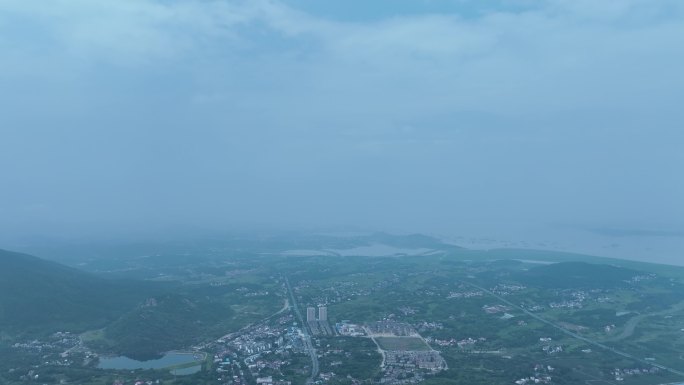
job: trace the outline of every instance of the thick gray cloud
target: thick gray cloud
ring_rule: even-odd
[[[0,203],[0,228],[6,234],[22,234],[146,228],[182,224],[216,227],[246,223],[313,226],[346,225],[401,231],[500,233],[549,224],[678,231],[684,227],[684,180],[681,176],[684,110],[679,106],[684,98],[684,5],[679,1],[514,1],[481,8],[471,1],[402,3],[394,13],[389,7],[353,8],[302,1],[198,1],[166,2],[147,0],[37,2],[0,0],[0,170],[3,180]]]

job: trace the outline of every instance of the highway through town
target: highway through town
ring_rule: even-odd
[[[318,375],[319,371],[319,364],[317,355],[316,351],[313,346],[312,340],[308,330],[307,324],[306,324],[302,315],[289,281],[289,279],[285,276],[285,280],[290,297],[292,306],[297,317],[299,321],[302,326],[302,331],[304,335],[304,342],[306,350],[308,351],[311,358],[312,364],[311,374],[309,379],[307,380],[307,384],[311,384],[314,383],[315,379]]]
[[[684,372],[679,370],[660,365],[635,356],[616,349],[599,342],[587,338],[558,325],[542,317],[523,308],[488,290],[473,283],[465,281],[462,282],[478,289],[496,298],[500,301],[523,312],[527,315],[535,319],[559,330],[565,334],[599,348],[610,351],[616,354],[624,357],[650,366],[654,366],[678,375],[684,376]]]

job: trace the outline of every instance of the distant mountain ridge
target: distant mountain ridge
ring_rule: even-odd
[[[109,260],[120,261],[147,255],[169,255],[180,256],[190,254],[195,258],[205,256],[208,249],[221,250],[243,255],[248,254],[257,257],[262,254],[275,254],[293,250],[342,250],[379,245],[408,249],[429,249],[447,252],[458,252],[466,249],[427,235],[419,234],[396,235],[382,232],[350,235],[283,233],[242,235],[228,234],[187,239],[183,238],[134,242],[108,243],[57,243],[50,245],[38,244],[23,250],[29,253],[41,255],[71,266],[81,266],[88,271],[108,271],[111,264],[105,262]]]

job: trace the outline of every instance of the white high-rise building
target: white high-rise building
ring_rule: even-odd
[[[316,311],[314,307],[307,307],[307,322],[311,322],[316,321],[315,313]]]
[[[319,306],[318,309],[318,320],[321,321],[327,321],[327,307],[325,306]]]

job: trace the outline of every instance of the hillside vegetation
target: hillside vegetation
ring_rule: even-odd
[[[110,345],[105,349],[136,359],[144,360],[159,357],[162,353],[199,342],[199,337],[214,332],[220,332],[216,326],[233,317],[233,312],[230,307],[206,298],[192,298],[182,295],[170,294],[147,300],[143,305],[126,314],[106,328],[104,333],[105,341]]]
[[[635,270],[615,266],[600,264],[592,264],[584,262],[564,262],[534,267],[528,271],[518,273],[517,279],[527,284],[543,288],[569,289],[572,288],[609,288],[627,285],[626,281],[642,273]]]
[[[135,281],[118,281],[109,280],[52,262],[28,255],[0,250],[0,329],[10,335],[48,334],[60,330],[82,331],[87,329],[103,327],[134,307],[146,298],[163,290],[160,285]]]

